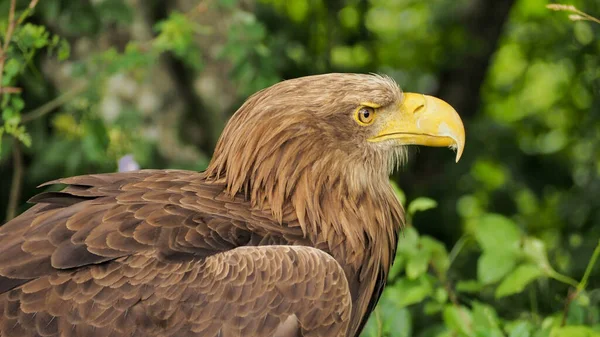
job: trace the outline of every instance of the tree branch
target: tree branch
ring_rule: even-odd
[[[0,46],[0,96],[5,92],[2,89],[4,67],[6,59],[6,53],[8,49],[14,30],[15,26],[15,22],[14,15],[15,17],[16,0],[11,0],[10,8],[9,13],[9,21],[7,29],[5,35],[4,44]]]
[[[17,87],[0,87],[0,94],[5,93],[21,93],[22,91],[22,89]]]
[[[34,120],[42,117],[47,114],[51,112],[55,109],[61,106],[87,89],[89,83],[85,82],[85,83],[78,85],[73,88],[50,101],[35,109],[29,112],[23,114],[21,118],[21,123],[25,124]]]
[[[561,326],[565,326],[570,306],[570,305],[574,299],[578,297],[581,292],[585,290],[588,281],[594,266],[600,256],[600,240],[599,240],[589,261],[583,276],[581,280],[574,291],[570,289],[565,303],[561,325]]]

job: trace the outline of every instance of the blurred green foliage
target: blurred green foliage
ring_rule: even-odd
[[[43,0],[31,11],[29,1],[18,0],[15,29],[5,51],[2,86],[17,90],[1,94],[0,205],[16,198],[19,205],[35,193],[35,185],[59,177],[85,173],[115,171],[118,158],[130,152],[144,169],[172,167],[203,170],[224,122],[248,95],[285,78],[332,71],[379,72],[392,76],[405,90],[439,95],[458,108],[465,121],[467,140],[465,155],[457,166],[447,151],[422,149],[393,180],[399,198],[406,207],[409,226],[403,231],[387,287],[362,336],[490,336],[525,337],[600,336],[600,273],[597,261],[600,247],[600,25],[584,20],[570,21],[567,13],[548,10],[548,0],[487,1],[483,0],[226,0],[177,2],[100,0],[92,1]],[[568,3],[590,14],[600,15],[600,3],[593,0],[573,0]],[[5,45],[10,0],[0,0],[0,34]],[[9,187],[19,186],[16,196]]]

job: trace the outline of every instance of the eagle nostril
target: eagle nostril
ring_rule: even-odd
[[[415,114],[420,112],[426,107],[424,106],[426,105],[422,104],[418,106],[414,109],[413,113]]]

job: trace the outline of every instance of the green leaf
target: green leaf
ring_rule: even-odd
[[[439,273],[445,278],[446,273],[450,265],[450,260],[446,248],[443,243],[429,236],[422,236],[419,243],[421,250],[428,253],[430,261],[434,268]]]
[[[82,148],[85,153],[85,157],[91,161],[100,163],[106,159],[106,150],[109,144],[108,131],[102,120],[87,120],[84,124],[84,132],[82,142]]]
[[[408,214],[413,215],[417,212],[420,212],[428,210],[437,207],[437,202],[434,200],[430,198],[424,197],[419,197],[410,202],[407,209]]]
[[[551,330],[550,337],[600,337],[600,332],[594,330],[589,327],[585,326],[566,326],[564,327],[555,327]]]
[[[400,254],[396,254],[396,256],[393,262],[393,264],[388,274],[388,281],[392,281],[396,279],[404,269],[405,268],[406,258],[404,255]]]
[[[129,23],[133,21],[133,10],[126,2],[119,0],[105,0],[100,2],[96,7],[99,16],[103,18],[107,18],[113,21],[123,24]]]
[[[526,286],[531,282],[535,280],[542,275],[542,271],[538,266],[530,264],[524,264],[519,266],[505,278],[496,290],[495,297],[499,298],[514,294],[523,291]]]
[[[577,297],[575,301],[579,306],[586,307],[590,306],[590,298],[588,294],[584,291],[581,291]]]
[[[22,64],[15,58],[10,58],[5,64],[4,69],[4,73],[2,83],[3,86],[10,86],[14,78],[18,75],[22,68]]]
[[[361,337],[380,337],[383,335],[387,336],[410,337],[412,334],[412,320],[410,311],[406,308],[398,306],[393,294],[389,291],[385,291],[378,305],[373,313],[370,317],[365,328],[361,334]]]
[[[424,306],[423,308],[423,312],[427,315],[432,315],[436,314],[440,312],[445,308],[444,304],[438,303],[437,302],[427,301]]]
[[[381,310],[381,319],[384,323],[383,328],[385,335],[391,335],[399,337],[411,337],[412,324],[411,313],[407,308],[399,308],[394,305],[386,305],[386,303],[382,301]]]
[[[479,292],[483,289],[484,285],[479,282],[475,280],[467,280],[463,281],[459,281],[456,285],[456,290],[460,292],[471,293],[475,293]]]
[[[15,36],[21,49],[38,49],[42,48],[46,46],[50,43],[50,34],[47,32],[45,27],[28,23],[26,23],[19,29],[17,35]]]
[[[408,278],[412,280],[417,278],[426,272],[428,267],[429,261],[429,254],[422,252],[420,252],[411,256],[410,256],[406,266],[406,274]]]
[[[360,335],[360,337],[380,337],[379,334],[379,327],[380,321],[378,321],[377,312],[380,309],[376,308],[375,310],[370,316],[363,330]]]
[[[397,250],[397,254],[401,254],[410,255],[416,254],[419,240],[419,235],[413,226],[408,226],[403,229],[399,236]]]
[[[357,28],[360,22],[360,16],[359,12],[355,6],[349,6],[345,7],[338,12],[339,21],[343,27],[352,29]]]
[[[546,248],[544,242],[536,238],[527,237],[523,244],[523,251],[530,261],[538,265],[541,269],[546,270],[552,269],[548,260]]]
[[[482,332],[486,334],[494,333],[502,337],[502,333],[499,327],[500,325],[498,316],[494,308],[488,305],[477,302],[474,302],[472,308],[473,325],[476,332]]]
[[[238,1],[239,0],[220,0],[218,1],[219,5],[220,5],[226,8],[233,8],[237,5]]]
[[[194,38],[195,34],[203,28],[192,21],[184,14],[176,12],[172,12],[167,19],[157,23],[154,28],[158,32],[158,36],[153,40],[152,48],[156,51],[160,52],[171,51],[184,62],[198,71],[202,66],[202,59],[199,48],[195,43]]]
[[[477,274],[478,280],[483,284],[491,284],[499,281],[506,275],[515,268],[517,262],[516,255],[509,253],[502,253],[494,251],[486,251],[478,258]]]
[[[480,182],[482,187],[488,188],[486,189],[490,190],[494,190],[499,188],[505,184],[508,179],[505,168],[500,164],[493,161],[482,159],[478,159],[474,164],[471,169],[472,176]]]
[[[432,297],[438,302],[441,304],[445,304],[447,302],[448,298],[448,293],[445,288],[441,287],[438,287]]]
[[[18,124],[20,120],[20,115],[11,107],[7,107],[2,110],[2,118],[4,122],[11,124]]]
[[[521,237],[521,232],[517,225],[513,221],[508,218],[498,214],[486,214],[480,218],[478,224],[475,228],[475,236],[479,244],[484,251],[505,252],[508,250],[513,251],[518,250]]]
[[[57,53],[57,57],[59,61],[64,61],[68,59],[70,55],[71,51],[70,45],[67,40],[63,39],[61,39],[58,45]]]
[[[579,21],[574,23],[574,33],[575,37],[580,44],[585,45],[586,45],[590,43],[594,40],[594,33],[590,23],[582,21]]]
[[[467,336],[474,336],[474,334],[471,327],[472,327],[473,320],[471,314],[468,309],[462,306],[458,307],[451,305],[447,305],[443,312],[443,319],[445,323],[448,327],[454,331],[458,332]]]
[[[399,307],[403,307],[423,301],[425,298],[433,293],[433,287],[430,281],[425,277],[420,277],[419,279],[411,280],[404,278],[399,280],[397,283],[390,287],[386,288],[388,294],[395,302]]]
[[[529,325],[530,327],[530,323],[526,321],[521,321],[523,322],[520,322],[515,325],[509,330],[510,334],[508,337],[530,337],[531,335]]]
[[[483,212],[483,208],[479,199],[473,195],[464,195],[458,199],[456,208],[458,213],[463,217],[467,218],[468,217],[473,217],[480,216]]]
[[[18,112],[22,111],[25,106],[25,103],[21,96],[15,96],[13,95],[11,100],[11,104],[14,109]]]
[[[587,323],[589,319],[588,316],[590,316],[590,310],[584,306],[580,305],[577,300],[573,300],[570,305],[568,311],[566,323],[569,325],[583,325]]]
[[[310,2],[303,0],[288,0],[285,2],[287,11],[289,18],[296,22],[301,22],[306,18],[310,11]]]

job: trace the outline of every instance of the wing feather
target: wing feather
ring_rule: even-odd
[[[130,256],[108,263],[42,277],[0,296],[0,335],[4,337],[23,336],[54,336],[70,334],[74,336],[145,336],[170,336],[191,335],[208,337],[247,336],[263,337],[322,336],[346,336],[352,308],[351,298],[344,272],[339,264],[328,254],[315,248],[299,246],[263,246],[259,247],[241,247],[205,258],[200,262],[169,263],[142,256]]]
[[[102,263],[141,252],[153,254],[156,258],[182,260],[207,256],[250,243],[253,235],[263,236],[270,231],[285,227],[274,223],[265,215],[250,214],[248,203],[242,198],[222,197],[223,186],[204,184],[200,173],[175,170],[144,170],[133,172],[80,176],[55,180],[42,185],[67,184],[67,188],[58,192],[42,192],[30,200],[37,205],[0,228],[0,294],[19,285],[57,270],[68,269]],[[247,219],[254,219],[255,223],[249,224]]]
[[[36,205],[0,228],[0,336],[54,336],[58,334],[78,336],[153,336],[167,336],[180,331],[193,331],[202,336],[273,336],[288,336],[286,331],[305,330],[305,336],[343,336],[352,310],[347,282],[339,264],[323,251],[307,247],[292,246],[244,247],[249,245],[306,244],[306,240],[299,225],[274,222],[270,213],[253,209],[243,196],[232,198],[223,193],[223,186],[205,183],[201,173],[182,171],[143,170],[134,172],[83,176],[60,179],[44,184],[67,184],[66,188],[58,192],[43,192],[31,199]],[[284,212],[283,219],[291,216]]]

